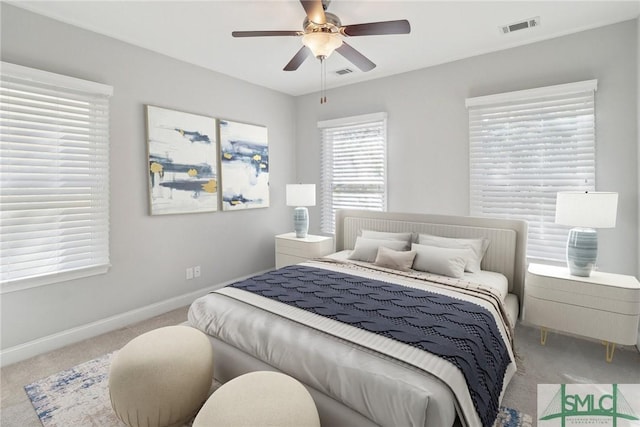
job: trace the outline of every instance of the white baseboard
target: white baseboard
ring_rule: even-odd
[[[0,366],[6,366],[47,352],[127,326],[190,304],[197,298],[217,289],[260,273],[253,274],[175,297],[146,306],[76,327],[5,349],[0,352]]]

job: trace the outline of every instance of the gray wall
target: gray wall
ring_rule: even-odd
[[[272,267],[274,263],[274,235],[291,229],[289,210],[284,203],[284,186],[295,179],[294,136],[294,101],[292,97],[197,67],[105,37],[51,20],[2,3],[1,52],[4,61],[107,84],[114,86],[114,95],[111,100],[111,269],[107,274],[2,295],[2,349],[165,300]],[[266,125],[269,131],[271,208],[243,211],[149,217],[147,178],[144,103],[215,117]],[[202,278],[185,281],[185,267],[201,265]]]
[[[388,112],[388,152],[389,210],[465,215],[469,214],[468,120],[465,98],[598,78],[596,97],[597,158],[597,189],[619,192],[617,228],[600,230],[599,266],[601,270],[634,275],[638,273],[638,137],[637,133],[638,97],[636,88],[638,76],[637,19],[552,40],[475,57],[373,81],[341,87],[327,92],[328,103],[321,107],[316,94],[296,98],[298,151],[297,176],[300,182],[320,182],[320,146],[316,121],[382,111]],[[312,232],[319,232],[319,207],[311,211]]]

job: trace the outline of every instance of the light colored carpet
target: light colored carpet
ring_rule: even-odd
[[[108,375],[110,364],[114,353],[110,353],[47,377],[24,387],[44,427],[58,427],[81,426],[86,427],[125,426],[115,415],[110,405],[108,386]],[[494,427],[531,427],[532,419],[530,415],[521,413],[515,409],[502,407],[499,414]],[[220,385],[215,384],[212,391]],[[190,421],[186,426],[192,425]]]
[[[517,408],[524,412],[535,416],[537,412],[537,384],[611,384],[640,383],[640,354],[634,345],[616,349],[613,361],[609,364],[605,359],[605,346],[598,341],[592,341],[570,336],[550,332],[545,346],[540,345],[540,329],[517,324],[515,342],[518,370],[509,384],[502,402],[505,406]]]

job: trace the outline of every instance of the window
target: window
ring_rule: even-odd
[[[109,113],[108,99],[112,92],[112,87],[2,62],[0,76],[0,289],[5,292],[107,272],[109,264]]]
[[[556,193],[560,191],[595,189],[595,132],[594,93],[597,87],[597,80],[568,84],[468,99],[470,143],[470,197],[471,215],[525,219],[529,224],[527,256],[533,259],[564,261],[568,228],[554,224]]]
[[[321,167],[321,228],[323,232],[333,234],[335,230],[335,212],[339,209],[366,209],[382,211],[386,210],[386,113],[377,113],[367,115],[317,122],[321,133],[322,154]]]

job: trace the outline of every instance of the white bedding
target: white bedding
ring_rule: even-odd
[[[380,425],[387,426],[409,425],[414,426],[451,426],[455,418],[454,408],[459,408],[463,423],[474,426],[480,424],[479,419],[473,417],[473,403],[460,390],[466,387],[463,376],[455,366],[444,360],[410,346],[238,289],[225,288],[194,301],[189,312],[189,322],[194,326],[269,364],[348,406]],[[441,285],[432,286],[408,277],[400,277],[381,271],[372,271],[332,264],[310,262],[311,266],[345,272],[430,290],[459,297],[459,292]],[[509,338],[509,325],[497,320],[498,328],[507,342],[513,360]],[[475,301],[489,310],[499,319],[500,315],[491,301]],[[505,375],[503,392],[515,370],[515,363],[511,363]],[[499,289],[499,279],[488,273],[492,285]],[[433,372],[440,380],[422,370]],[[333,257],[341,259],[344,253]],[[310,326],[301,329],[300,324]],[[480,277],[476,272],[473,277]]]
[[[473,273],[465,272],[461,281],[470,282],[483,285],[491,288],[498,292],[503,303],[508,293],[508,279],[502,274],[491,271],[480,270],[480,271]],[[348,256],[353,252],[350,250],[344,250],[325,256],[328,258],[343,262],[350,262]]]

